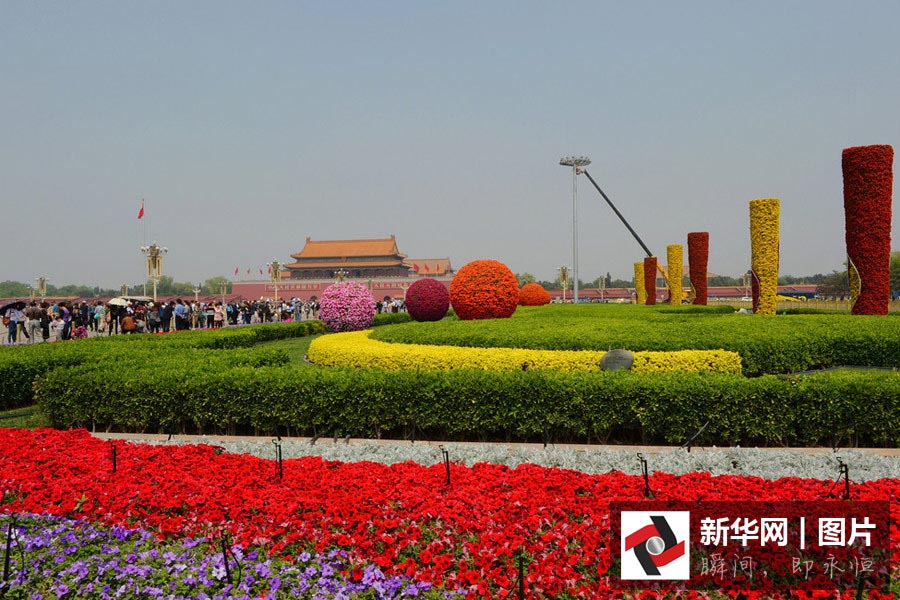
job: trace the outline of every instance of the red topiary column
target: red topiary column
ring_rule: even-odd
[[[656,285],[657,263],[657,258],[654,256],[644,258],[644,283],[647,297],[646,304],[649,305],[656,305]]]
[[[872,145],[844,149],[842,155],[846,242],[851,289],[859,292],[852,306],[852,314],[875,315],[887,315],[890,297],[890,261],[893,148],[889,145]]]
[[[707,281],[708,267],[708,256],[709,232],[692,232],[687,234],[689,262],[689,275],[692,286],[694,290],[694,296],[693,304],[698,305],[707,305],[708,295]]]

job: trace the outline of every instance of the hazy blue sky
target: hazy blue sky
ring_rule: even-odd
[[[545,280],[572,260],[571,172],[557,165],[562,155],[585,154],[594,160],[589,170],[657,255],[692,231],[710,231],[710,271],[737,276],[749,267],[748,200],[773,196],[782,199],[781,273],[799,275],[838,269],[845,257],[840,151],[849,146],[900,141],[900,1],[683,2],[223,2],[50,2],[6,0],[0,3],[0,203],[4,217],[1,280],[31,281],[43,273],[58,285],[77,282],[115,286],[144,277],[143,228],[136,218],[142,196],[147,202],[149,237],[170,248],[163,270],[179,281],[195,281],[289,258],[306,240],[397,236],[400,250],[412,257],[450,257],[455,268],[477,258],[495,258]],[[580,274],[587,281],[602,273],[629,278],[644,253],[584,178],[579,178]]]

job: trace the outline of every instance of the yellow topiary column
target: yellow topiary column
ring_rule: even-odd
[[[750,211],[751,261],[753,292],[753,309],[755,314],[775,314],[778,279],[780,237],[780,200],[775,198],[754,199],[749,203]]]
[[[635,287],[636,295],[636,303],[642,305],[646,303],[647,295],[646,288],[644,284],[644,262],[634,262],[634,269]]]
[[[670,292],[670,296],[669,301],[670,305],[681,305],[683,298],[683,289],[682,285],[683,273],[683,246],[679,244],[667,245],[667,279]]]

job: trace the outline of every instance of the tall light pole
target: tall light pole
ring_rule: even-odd
[[[337,277],[338,281],[339,282],[343,282],[345,278],[349,275],[349,272],[348,272],[342,268],[336,271],[335,272],[335,276]]]
[[[148,278],[150,278],[153,284],[153,301],[157,302],[157,293],[158,283],[162,274],[161,262],[162,264],[162,256],[168,252],[167,248],[158,246],[155,241],[149,246],[142,246],[141,251],[148,257]]]
[[[578,252],[577,229],[577,175],[581,173],[582,168],[592,163],[588,157],[582,156],[569,156],[560,159],[559,164],[563,166],[571,167],[573,176],[573,301],[576,305],[579,301],[578,286]]]
[[[274,288],[275,302],[278,302],[278,289],[282,279],[281,269],[282,265],[276,260],[274,260],[266,265],[270,268],[270,277]]]
[[[566,292],[568,285],[569,275],[569,271],[567,266],[562,266],[558,268],[560,275],[560,279],[562,286],[562,292],[563,290],[562,299],[563,303],[565,303],[566,297]]]

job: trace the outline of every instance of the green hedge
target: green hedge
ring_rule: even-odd
[[[0,411],[34,404],[32,387],[35,380],[57,368],[84,365],[104,368],[116,364],[165,360],[167,364],[195,360],[197,351],[203,351],[248,348],[262,342],[298,337],[325,332],[321,321],[308,321],[299,323],[228,328],[195,332],[191,331],[159,335],[123,335],[26,346],[0,348]],[[273,364],[269,354],[258,357],[259,364]],[[231,359],[224,354],[219,353],[226,367]],[[286,354],[280,356],[286,361]]]
[[[564,374],[536,371],[501,373],[458,371],[447,373],[336,369],[298,369],[293,367],[240,365],[225,369],[218,363],[199,360],[160,368],[141,368],[132,363],[116,363],[108,366],[86,365],[55,369],[36,385],[38,402],[56,427],[123,427],[141,431],[196,430],[207,432],[251,427],[272,431],[276,425],[306,434],[335,432],[371,437],[395,437],[414,427],[433,439],[539,439],[545,435],[568,441],[594,440],[649,443],[682,443],[709,421],[697,444],[829,445],[833,443],[896,446],[900,440],[900,375],[890,372],[829,372],[806,377],[765,376],[757,378],[714,374],[641,376],[629,373]]]
[[[551,305],[540,307],[519,307],[512,318],[480,321],[463,321],[448,319],[434,323],[409,323],[375,331],[373,338],[387,342],[484,347],[496,346],[558,350],[607,350],[611,348],[625,348],[632,351],[652,351],[722,349],[738,352],[742,356],[744,375],[787,374],[834,366],[871,366],[900,368],[900,319],[877,316],[853,316],[841,313],[765,316],[735,314],[732,309],[717,307],[657,307],[607,304],[592,305]]]

